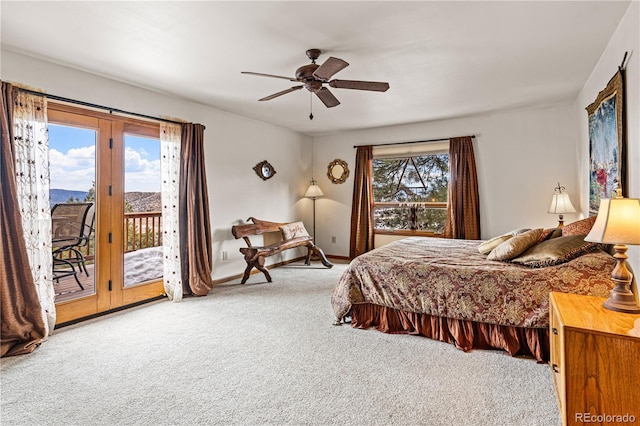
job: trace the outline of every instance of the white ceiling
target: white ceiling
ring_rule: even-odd
[[[574,101],[628,6],[630,1],[470,2],[446,1],[403,2],[321,1],[201,2],[4,2],[0,2],[2,47],[154,90],[186,98],[211,106],[313,135],[339,131],[458,117],[512,108],[544,106]],[[341,79],[387,81],[391,87],[386,93],[331,89],[342,105],[329,109],[313,97],[313,120],[309,120],[310,93],[302,89],[263,103],[256,100],[296,85],[288,80],[242,75],[243,70],[293,77],[297,68],[310,62],[304,52],[311,47],[323,50],[318,63],[333,55],[351,64],[333,77]]]

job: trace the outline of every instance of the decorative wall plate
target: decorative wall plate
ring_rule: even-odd
[[[259,177],[264,180],[268,180],[276,174],[276,171],[272,165],[268,161],[264,160],[253,167],[253,169]]]
[[[340,184],[344,183],[349,175],[349,171],[347,163],[344,160],[336,159],[328,165],[327,177],[335,184]]]

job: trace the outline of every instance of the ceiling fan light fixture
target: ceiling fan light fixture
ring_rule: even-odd
[[[329,80],[333,75],[347,67],[349,63],[341,59],[333,57],[329,57],[323,64],[319,65],[315,63],[321,52],[320,49],[308,49],[306,52],[308,58],[311,59],[312,63],[299,67],[295,73],[295,78],[292,78],[270,74],[243,71],[244,74],[283,79],[301,83],[304,85],[293,87],[259,99],[259,101],[267,101],[299,89],[305,87],[311,94],[315,93],[327,108],[335,107],[341,103],[338,100],[324,84],[334,88],[384,92],[389,89],[389,84],[385,82],[362,81],[350,80]],[[313,119],[313,114],[310,114],[310,119]]]
[[[322,89],[323,87],[322,82],[320,82],[316,80],[313,80],[305,82],[305,88],[311,92],[315,93]]]
[[[315,70],[319,67],[317,64],[310,64],[299,67],[296,71],[295,74],[297,81],[310,81],[315,80],[314,74]]]

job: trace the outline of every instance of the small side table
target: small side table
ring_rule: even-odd
[[[604,298],[552,292],[550,296],[550,362],[563,425],[582,424],[640,424],[640,338],[628,334],[640,315],[614,312],[603,307]]]

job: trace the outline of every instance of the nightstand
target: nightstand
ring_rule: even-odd
[[[634,322],[640,315],[615,312],[604,308],[602,304],[606,298],[552,292],[550,296],[550,362],[563,425],[572,424],[633,424],[640,421],[640,338],[626,334],[634,327]]]

